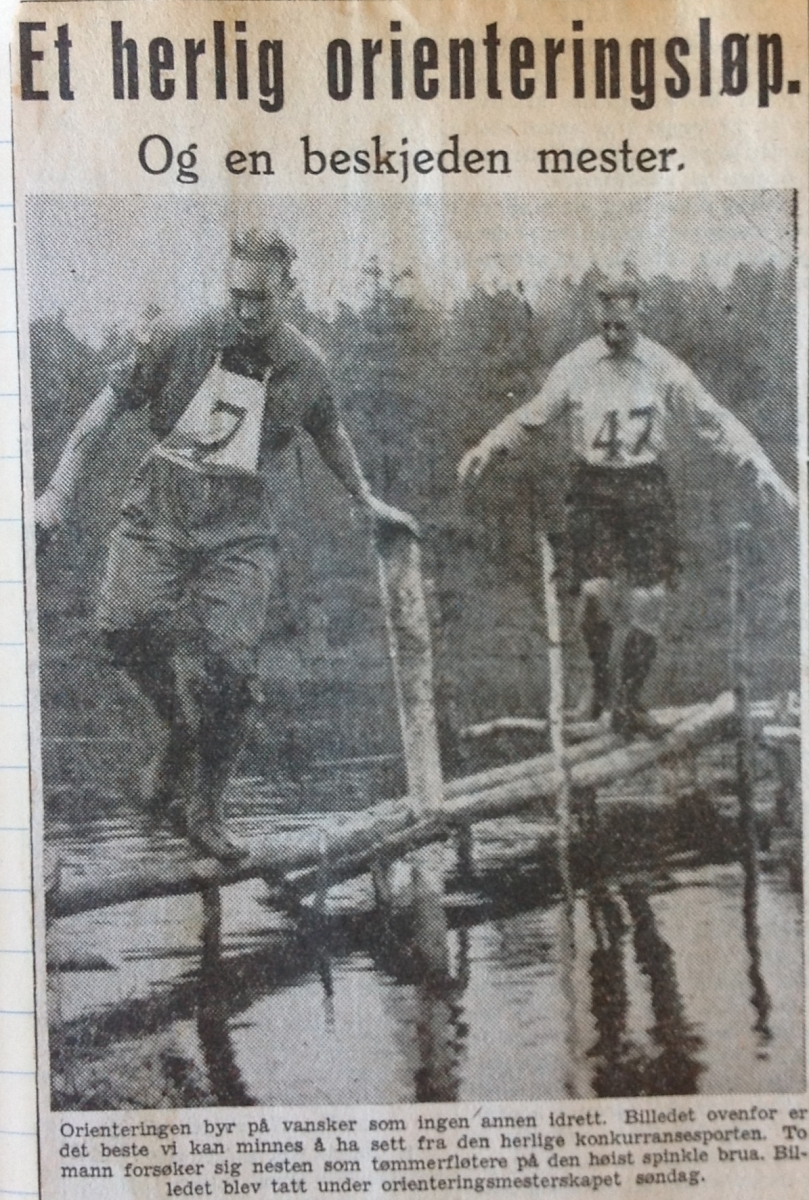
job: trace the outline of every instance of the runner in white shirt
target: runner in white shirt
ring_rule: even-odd
[[[663,463],[669,415],[683,415],[717,451],[753,468],[760,486],[778,496],[791,510],[797,507],[796,497],[777,474],[761,446],[740,421],[711,397],[683,362],[638,331],[639,288],[633,277],[606,281],[599,290],[601,334],[582,343],[553,366],[539,394],[500,423],[463,457],[459,467],[460,481],[477,482],[492,456],[519,448],[537,430],[564,413],[569,415],[574,466],[567,518],[573,593],[581,596],[581,629],[593,668],[592,718],[597,719],[610,705],[610,658],[613,638],[612,595],[616,573],[625,572],[629,587],[630,628],[623,649],[619,692],[612,709],[613,729],[627,737],[660,733],[641,705],[640,694],[655,657],[663,619],[666,589],[672,586],[679,570],[679,545],[674,502]]]

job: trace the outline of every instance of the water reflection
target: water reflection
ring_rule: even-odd
[[[246,1089],[238,1067],[228,1025],[229,1013],[229,999],[222,953],[221,931],[222,923],[221,898],[218,887],[208,887],[202,893],[203,916],[197,1011],[197,1030],[211,1089],[221,1105],[250,1105],[256,1102]]]
[[[660,934],[650,900],[649,888],[644,882],[636,882],[621,889],[633,922],[633,937],[636,959],[649,984],[654,1023],[649,1032],[660,1051],[650,1062],[647,1074],[647,1090],[638,1094],[653,1095],[682,1095],[695,1093],[703,1065],[695,1055],[703,1043],[687,1017],[678,982],[674,955],[669,945]]]
[[[116,1091],[125,1075],[131,1084],[130,1106],[159,1106],[144,1081],[156,1061],[185,1055],[184,1075],[169,1094],[175,1104],[338,1103],[559,1098],[575,1083],[579,1095],[622,1096],[689,1094],[708,1083],[709,1090],[800,1090],[802,1075],[789,1048],[799,1040],[801,981],[789,965],[800,955],[799,910],[765,881],[756,925],[739,920],[746,885],[740,870],[696,873],[687,881],[611,877],[568,898],[538,903],[532,875],[507,893],[487,896],[479,879],[477,907],[446,911],[440,899],[410,914],[383,908],[359,916],[304,910],[285,928],[228,927],[216,888],[204,893],[199,957],[185,973],[161,977],[139,998],[126,988],[126,961],[138,966],[137,956],[124,954],[118,998],[101,1005],[86,974],[61,976],[74,1017],[60,1022],[51,1041],[55,1072],[62,1079],[63,1100],[54,1092],[54,1107],[116,1105]],[[758,1026],[765,971],[778,1003],[766,1019],[778,1032],[765,1062],[749,1030]],[[755,967],[761,983],[750,1008],[744,983]],[[90,1091],[90,1063],[94,1080],[106,1074],[109,1092]],[[115,929],[122,946],[134,944],[123,920]],[[702,962],[707,945],[717,946],[716,962]],[[186,1033],[190,1022],[198,1031],[193,1052]],[[570,971],[563,960],[566,937],[572,950]]]
[[[565,1041],[567,1052],[567,1069],[565,1081],[565,1091],[570,1098],[577,1098],[581,1090],[579,1079],[580,1038],[578,1024],[578,1002],[575,970],[576,954],[576,893],[572,884],[569,837],[564,830],[564,823],[560,821],[558,844],[562,898],[559,917],[559,961],[561,990],[564,999]]]
[[[759,907],[759,872],[756,831],[754,820],[742,821],[742,834],[743,848],[741,857],[744,881],[742,907],[745,940],[748,956],[748,977],[752,988],[751,1001],[755,1015],[753,1029],[758,1038],[760,1055],[765,1056],[772,1034],[769,1021],[772,1007],[772,1002],[763,976],[760,933],[758,913]]]
[[[592,1012],[598,1037],[588,1054],[596,1061],[591,1083],[597,1097],[695,1094],[703,1066],[696,1055],[703,1042],[686,1018],[671,948],[659,933],[646,883],[635,881],[620,888],[623,906],[612,889],[603,883],[588,896],[588,907],[595,944],[590,967]],[[630,935],[636,963],[648,985],[653,1024],[648,1031],[652,1045],[645,1047],[636,1030],[629,1032],[630,991],[626,959]]]
[[[408,1034],[412,1025],[413,1075],[413,1098],[418,1102],[450,1102],[459,1098],[465,1042],[469,1029],[464,1014],[462,999],[470,977],[469,930],[462,927],[450,935],[445,909],[441,898],[428,894],[421,897],[411,914],[393,914],[390,910],[380,909],[372,951],[373,960],[397,983],[411,985],[415,993],[415,1016],[412,1024],[398,990],[389,994],[394,1018],[404,1034],[402,1041],[408,1059]],[[450,937],[454,939],[454,972],[450,968]]]
[[[461,1002],[464,984],[456,978],[446,975],[442,978],[434,977],[423,982],[417,988],[417,1009],[416,1032],[419,1062],[414,1075],[414,1099],[419,1102],[455,1101],[459,1096],[465,1041],[468,1031]]]
[[[623,936],[626,928],[621,908],[606,887],[588,896],[588,910],[595,946],[591,956],[590,971],[592,1012],[597,1032],[597,1039],[588,1053],[596,1062],[592,1083],[596,1096],[631,1094],[628,1080],[624,1080],[625,1065],[631,1058],[631,1044],[627,1035],[628,997],[623,958]]]

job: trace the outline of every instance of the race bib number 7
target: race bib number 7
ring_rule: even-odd
[[[218,364],[213,367],[171,432],[156,449],[156,453],[199,471],[233,471],[255,473],[258,465],[266,395],[265,383],[226,371]]]

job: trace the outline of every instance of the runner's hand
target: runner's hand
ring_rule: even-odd
[[[67,517],[67,511],[64,499],[50,490],[46,490],[35,500],[35,516],[36,542],[38,550],[44,550],[48,544],[55,540],[63,528]]]
[[[460,461],[458,468],[458,478],[460,483],[476,483],[487,466],[491,452],[484,439],[480,444],[467,452]]]
[[[774,470],[766,471],[759,468],[758,475],[758,482],[764,502],[768,504],[779,500],[789,511],[797,511],[798,505],[797,496],[780,477]]]
[[[458,467],[458,477],[461,484],[467,483],[474,484],[479,480],[494,455],[500,456],[520,447],[527,439],[528,435],[524,426],[514,419],[508,418],[483,438],[478,445],[467,452],[462,459]]]
[[[364,505],[378,526],[395,530],[403,530],[417,539],[420,535],[419,527],[414,517],[408,513],[390,505],[373,495],[368,495],[364,501]]]

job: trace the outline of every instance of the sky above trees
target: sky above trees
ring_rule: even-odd
[[[594,265],[611,272],[629,260],[644,279],[656,275],[726,284],[739,263],[787,265],[793,256],[792,196],[784,191],[666,195],[468,196],[276,196],[238,203],[220,197],[36,197],[29,200],[27,244],[32,317],[64,312],[68,324],[85,339],[98,344],[109,327],[132,327],[147,304],[155,303],[178,320],[224,299],[224,263],[230,233],[253,225],[278,231],[298,249],[295,273],[308,308],[332,314],[341,303],[359,309],[375,286],[366,269],[375,255],[387,279],[407,271],[397,286],[428,306],[450,306],[474,287],[515,289],[519,280],[530,300],[540,297],[549,280],[579,279]]]

